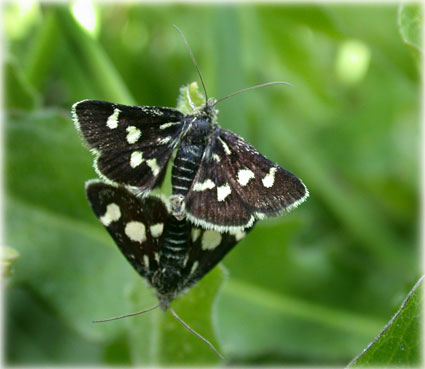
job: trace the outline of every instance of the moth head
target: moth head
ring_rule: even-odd
[[[204,105],[198,112],[197,115],[201,118],[202,118],[210,124],[216,123],[217,119],[217,116],[219,111],[215,107],[216,99],[214,98],[209,98]]]

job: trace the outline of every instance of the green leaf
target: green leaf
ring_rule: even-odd
[[[422,19],[423,10],[421,6],[417,4],[402,4],[399,8],[398,19],[399,29],[402,39],[406,44],[415,48],[422,51],[422,40],[423,18]]]
[[[421,330],[422,294],[424,275],[418,281],[408,295],[397,312],[385,327],[368,347],[349,364],[349,367],[360,367],[371,366],[376,367],[381,366],[385,367],[390,366],[399,366],[399,367],[420,365],[420,351],[423,346],[421,342],[420,333]]]
[[[189,84],[182,86],[179,93],[177,104],[177,109],[184,114],[188,114],[193,113],[193,108],[192,103],[195,107],[199,107],[205,104],[205,97],[200,93],[199,88],[197,82],[193,82]]]
[[[164,312],[156,310],[134,320],[131,325],[129,335],[129,342],[132,360],[135,364],[166,365],[211,364],[221,361],[207,344],[188,331],[173,317],[169,311]],[[196,285],[190,289],[188,293],[175,300],[171,305],[177,314],[190,326],[213,344],[219,350],[215,336],[215,328],[211,318],[214,312],[215,298],[225,277],[224,271],[220,268],[215,268],[209,273]],[[134,289],[132,296],[133,310],[140,310],[141,306],[148,306],[146,302],[146,294]],[[150,304],[155,305],[154,300]]]

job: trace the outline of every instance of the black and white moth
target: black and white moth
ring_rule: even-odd
[[[108,184],[100,180],[91,180],[86,183],[86,194],[89,202],[95,214],[110,234],[127,260],[155,291],[162,309],[166,310],[175,298],[195,284],[219,262],[246,234],[250,230],[222,233],[212,230],[205,230],[197,227],[185,220],[179,220],[171,215],[168,201],[158,196],[139,197],[125,187]]]
[[[123,186],[111,185],[99,180],[91,180],[86,183],[86,193],[89,203],[97,217],[110,234],[123,254],[136,271],[143,277],[154,290],[159,301],[157,306],[135,313],[96,322],[112,320],[135,315],[160,307],[164,311],[169,309],[174,317],[188,329],[205,342],[222,358],[212,344],[187,325],[175,312],[169,304],[179,295],[185,292],[195,284],[219,262],[245,235],[250,230],[222,233],[212,230],[205,230],[194,226],[185,220],[179,220],[170,214],[170,206],[167,200],[157,196],[139,197]]]
[[[157,106],[129,106],[98,100],[85,100],[75,103],[72,108],[74,122],[89,147],[96,154],[95,169],[102,178],[111,182],[136,187],[145,195],[162,184],[171,155],[176,152],[172,170],[172,212],[179,220],[185,217],[195,225],[218,231],[241,230],[251,227],[255,220],[279,215],[296,207],[308,197],[308,190],[299,178],[268,159],[238,135],[219,126],[217,118],[216,100],[205,95],[202,104],[196,105],[191,96],[190,87],[181,90],[186,96],[192,111],[185,114],[177,109]]]

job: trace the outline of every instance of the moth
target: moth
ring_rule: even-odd
[[[208,98],[202,76],[186,40],[182,35],[188,47],[204,89],[203,104],[197,105],[192,99],[190,93],[186,95],[192,110],[186,114],[174,108],[155,106],[129,106],[98,100],[85,100],[75,103],[72,108],[73,119],[76,127],[95,156],[95,169],[102,178],[113,183],[123,184],[135,187],[144,196],[162,184],[168,164],[175,152],[172,168],[172,214],[179,219],[186,218],[195,225],[221,232],[230,231],[241,231],[252,226],[257,219],[279,215],[296,207],[308,197],[308,190],[299,178],[264,156],[240,136],[218,125],[216,104],[236,93],[229,95],[221,99]],[[239,91],[243,91],[262,86],[285,82],[272,82]]]
[[[148,283],[154,290],[159,301],[158,307],[164,310],[170,309],[174,316],[175,312],[171,309],[170,304],[177,296],[183,293],[195,284],[219,262],[246,234],[250,230],[221,233],[213,230],[207,230],[196,227],[184,219],[179,221],[171,213],[170,205],[167,200],[157,196],[149,195],[145,197],[138,196],[125,187],[108,184],[100,180],[91,180],[86,183],[86,193],[88,201],[97,217],[110,234],[121,251],[131,265]],[[186,328],[194,331],[183,322]]]

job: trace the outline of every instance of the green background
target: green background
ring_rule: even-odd
[[[242,88],[269,81],[286,80],[294,86],[271,86],[234,97],[219,105],[221,126],[237,132],[272,160],[301,177],[311,192],[307,202],[288,215],[259,222],[255,229],[223,260],[228,274],[218,268],[174,305],[186,321],[218,346],[229,364],[346,365],[376,336],[397,309],[419,276],[419,223],[420,46],[417,24],[396,5],[182,5],[109,4],[94,7],[98,26],[90,33],[78,23],[68,5],[37,5],[25,7],[10,3],[4,7],[5,55],[5,218],[6,244],[20,253],[6,282],[6,361],[10,364],[94,364],[101,365],[217,363],[219,359],[166,314],[158,310],[139,317],[97,326],[90,321],[153,306],[155,298],[127,263],[89,209],[84,193],[84,181],[97,177],[92,168],[92,156],[82,143],[70,119],[70,105],[85,98],[103,99],[126,104],[175,106],[180,86],[199,79],[182,40],[171,25],[177,24],[185,34],[201,69],[210,96],[218,98]],[[417,350],[402,364],[418,364]]]

